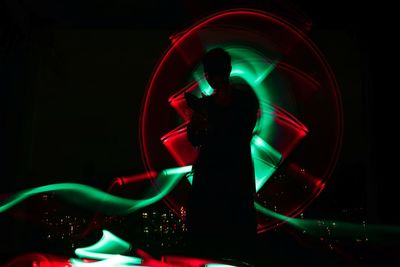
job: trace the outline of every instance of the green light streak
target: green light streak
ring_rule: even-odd
[[[100,240],[96,243],[90,246],[76,249],[75,253],[80,259],[85,259],[100,260],[95,262],[85,262],[79,259],[70,259],[71,264],[75,267],[88,266],[115,266],[124,267],[133,266],[137,266],[143,262],[141,258],[132,256],[128,256],[120,255],[130,251],[131,245],[127,242],[116,236],[107,230],[103,230],[103,234]]]
[[[231,79],[238,77],[244,80],[254,91],[259,101],[261,111],[261,115],[254,130],[254,136],[251,143],[251,151],[255,170],[256,190],[258,192],[276,170],[282,160],[282,155],[270,145],[264,141],[268,135],[268,130],[274,122],[275,114],[271,108],[270,99],[267,88],[264,83],[268,76],[275,68],[277,63],[267,59],[263,54],[249,47],[228,45],[223,45],[218,47],[220,47],[227,51],[231,56],[232,64]],[[193,77],[198,82],[200,91],[205,95],[211,95],[214,91],[203,77],[203,69],[199,65],[193,73]],[[207,49],[212,49],[212,46]]]
[[[231,78],[238,77],[246,81],[246,82],[254,91],[259,101],[261,113],[261,117],[259,119],[256,130],[260,137],[264,139],[268,136],[268,130],[274,122],[274,116],[269,112],[270,106],[270,100],[269,91],[264,82],[268,76],[275,68],[278,62],[274,62],[266,58],[263,54],[252,48],[248,47],[240,46],[227,45],[221,47],[231,55],[232,63],[232,67]],[[204,79],[199,84],[200,89],[204,94],[209,95],[212,93],[212,89]],[[195,77],[199,77],[198,73]],[[199,68],[197,72],[201,71]],[[214,47],[210,47],[211,50]]]
[[[286,216],[273,211],[268,209],[261,205],[256,202],[255,201],[255,206],[256,210],[265,215],[271,218],[277,219],[281,221],[286,221],[294,226],[298,226],[298,224],[296,221],[297,219]]]
[[[146,193],[144,198],[139,200],[130,199],[116,196],[86,185],[74,183],[65,183],[53,184],[39,187],[22,191],[4,200],[0,204],[0,213],[4,212],[24,200],[32,196],[43,193],[53,192],[58,196],[74,204],[91,209],[95,209],[109,215],[126,214],[131,213],[141,208],[148,206],[160,200],[168,194],[188,171],[191,170],[191,166],[190,166],[167,169],[159,173],[155,181],[155,183],[159,189],[158,191],[152,188]]]
[[[273,174],[282,160],[281,154],[272,147],[258,136],[254,134],[251,144],[251,150],[255,173],[255,177],[256,191],[257,193]],[[186,177],[191,185],[193,181],[192,165],[184,167],[181,169],[188,172]]]
[[[72,258],[69,261],[73,267],[85,267],[89,266],[104,267],[114,266],[123,267],[145,266],[147,260],[134,256],[121,255],[129,252],[132,246],[127,242],[116,236],[107,230],[103,230],[103,234],[100,240],[91,246],[76,249],[75,253],[80,259]],[[176,264],[170,264],[166,262],[153,259],[151,259],[151,265],[149,262],[149,266],[179,266]],[[203,266],[216,267],[238,267],[234,265],[215,263],[209,260],[209,263]],[[98,260],[91,262],[86,262],[82,259]],[[187,266],[191,265],[190,263],[191,259],[189,257],[187,261]]]
[[[271,72],[275,69],[276,63],[272,63],[274,64],[270,64],[264,72],[255,79],[254,84],[257,85],[264,81]]]
[[[103,234],[100,240],[96,243],[90,246],[76,249],[75,253],[78,257],[83,258],[93,259],[100,260],[107,259],[111,256],[108,254],[122,254],[127,252],[131,249],[131,245],[127,242],[116,236],[107,230],[103,230]],[[138,263],[141,263],[140,259]]]
[[[354,223],[329,220],[316,220],[310,219],[292,218],[270,210],[255,202],[255,209],[266,216],[282,221],[286,221],[291,226],[305,233],[315,236],[330,238],[349,239],[358,239],[366,241],[374,242],[391,242],[396,244],[400,243],[400,226],[383,225],[360,223]]]
[[[251,144],[251,150],[255,173],[255,177],[256,191],[257,193],[273,174],[276,170],[282,159],[282,155],[272,147],[258,136],[254,134]],[[185,166],[183,170],[188,172],[186,177],[191,185],[193,180],[192,166]]]
[[[282,155],[266,142],[261,138],[257,135],[254,135],[251,144],[251,151],[254,165],[255,175],[256,188],[256,192],[258,192],[276,170],[282,160]]]
[[[192,171],[192,165],[187,165],[189,166],[186,166],[174,168],[164,170],[163,172],[166,176],[173,175],[179,174],[177,175],[185,174]]]
[[[192,184],[193,180],[193,173],[189,173],[188,175],[187,173],[187,179],[190,184]]]

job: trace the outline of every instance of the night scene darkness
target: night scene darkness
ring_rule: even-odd
[[[186,1],[68,0],[4,0],[0,5],[0,267],[135,266],[165,267],[270,266],[400,266],[400,227],[398,191],[393,180],[398,176],[395,122],[383,122],[389,115],[389,99],[381,109],[377,92],[393,75],[378,78],[377,68],[388,65],[375,61],[386,51],[376,45],[381,38],[379,28],[385,23],[371,15],[380,12],[370,4],[340,0],[319,2],[279,0]],[[384,138],[378,138],[378,130],[391,130]]]

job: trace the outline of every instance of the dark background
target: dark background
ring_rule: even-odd
[[[157,61],[169,45],[169,36],[180,31],[210,13],[230,7],[258,7],[291,17],[309,18],[313,23],[309,36],[320,49],[333,69],[341,89],[344,112],[344,134],[343,145],[338,164],[333,176],[320,196],[305,212],[308,217],[344,220],[359,223],[363,221],[373,224],[400,224],[395,205],[395,190],[392,186],[392,175],[386,166],[385,154],[378,143],[377,133],[382,121],[375,118],[378,101],[376,97],[379,80],[375,68],[379,65],[375,60],[383,51],[375,45],[380,31],[375,15],[380,11],[364,3],[337,1],[297,1],[292,3],[284,1],[181,1],[129,1],[27,0],[17,1],[9,0],[0,2],[0,116],[1,121],[0,140],[0,196],[34,186],[60,182],[79,182],[105,189],[111,180],[119,175],[144,172],[138,140],[138,125],[142,98],[146,84]],[[399,262],[385,246],[349,242],[342,244],[352,257],[350,261],[323,248],[317,239],[305,238],[303,244],[294,241],[288,229],[284,229],[260,236],[260,242],[271,251],[271,262],[313,266],[370,266],[375,266],[383,261]],[[0,215],[0,249],[4,260],[22,252],[46,250],[60,252],[62,248],[52,250],[44,244],[38,245],[38,228],[12,216]],[[383,146],[392,144],[387,139]],[[294,257],[287,258],[288,250]],[[390,247],[391,252],[399,249]]]

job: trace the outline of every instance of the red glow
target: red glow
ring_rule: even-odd
[[[180,117],[187,123],[190,119],[192,112],[192,111],[188,106],[185,99],[184,98],[184,93],[187,92],[191,92],[198,86],[197,82],[193,81],[183,88],[176,93],[171,96],[168,100],[170,104],[175,110]]]
[[[146,167],[150,170],[157,169],[156,167],[150,158],[151,153],[157,153],[154,150],[154,144],[147,139],[151,136],[147,124],[151,118],[150,113],[152,108],[149,103],[151,97],[158,86],[158,84],[163,79],[159,78],[164,76],[162,73],[163,69],[167,67],[171,60],[175,62],[175,69],[179,69],[177,59],[182,58],[183,51],[185,51],[186,46],[189,47],[191,58],[189,59],[185,56],[184,64],[192,63],[191,66],[197,63],[198,59],[203,55],[204,51],[200,41],[196,37],[196,32],[210,24],[225,18],[247,16],[263,19],[267,18],[282,27],[292,32],[295,27],[287,22],[283,22],[280,18],[270,13],[258,10],[244,9],[231,9],[233,10],[224,11],[210,16],[202,20],[187,30],[180,34],[176,34],[172,39],[172,44],[168,49],[166,53],[158,64],[153,74],[146,91],[143,103],[142,114],[140,121],[140,137],[142,149],[142,155],[144,159]],[[293,32],[300,38],[305,40],[306,37],[300,32]],[[183,41],[187,41],[194,37],[194,40],[182,47]]]
[[[178,165],[183,166],[192,165],[196,158],[197,158],[198,152],[191,144],[187,139],[186,128],[187,124],[184,124],[175,129],[161,138],[161,140],[177,163]]]
[[[275,133],[273,135],[278,137],[274,143],[274,148],[278,150],[284,158],[287,158],[300,141],[307,135],[308,129],[296,118],[288,112],[282,108],[272,103],[273,107],[274,119],[275,124],[270,126],[270,131]]]
[[[215,260],[196,258],[192,258],[173,255],[175,256],[164,256],[162,257],[162,261],[176,267],[180,266],[191,267],[201,267],[211,263],[217,263],[224,264],[224,262]]]
[[[309,182],[310,185],[314,186],[315,190],[320,191],[324,188],[325,184],[322,179],[314,176],[306,170],[298,165],[299,164],[291,163],[290,163],[288,167],[289,171],[295,173],[300,176],[304,179]]]
[[[23,266],[42,267],[72,267],[71,263],[70,263],[68,258],[46,254],[38,253],[32,253],[30,254],[26,254],[19,256],[16,258],[4,264],[3,267],[19,267]]]
[[[117,178],[119,185],[129,184],[138,182],[146,180],[155,179],[153,178],[157,177],[157,172],[153,171],[149,171],[151,172],[147,172],[140,174],[126,176],[122,176]]]
[[[149,81],[143,100],[142,111],[140,119],[140,137],[142,157],[147,170],[161,170],[175,163],[182,166],[190,164],[195,157],[195,151],[185,144],[184,126],[190,116],[182,96],[183,92],[195,90],[196,83],[187,83],[187,78],[200,61],[206,46],[223,45],[226,37],[232,42],[241,43],[267,51],[273,51],[271,59],[275,62],[279,62],[272,74],[280,77],[282,82],[288,85],[282,92],[271,83],[271,89],[281,93],[284,97],[271,100],[279,106],[273,108],[276,116],[269,136],[264,140],[282,154],[284,159],[291,161],[294,153],[296,158],[294,162],[307,166],[309,172],[320,179],[313,182],[306,177],[293,186],[290,175],[279,186],[272,178],[268,182],[268,187],[259,192],[267,202],[275,201],[274,194],[284,192],[288,195],[300,194],[296,188],[314,188],[314,190],[305,189],[302,196],[289,197],[286,203],[277,202],[268,207],[278,206],[280,211],[287,216],[295,216],[314,200],[329,178],[337,161],[342,135],[342,106],[337,84],[329,66],[318,49],[303,32],[284,20],[270,13],[252,9],[234,9],[218,13],[204,19],[185,30],[171,37],[171,45],[160,59]],[[178,214],[179,207],[185,206],[185,189],[187,185],[182,185],[181,190],[172,193],[164,199],[168,207]],[[259,223],[261,227],[275,227],[275,221],[264,218]],[[177,124],[176,113],[183,119],[183,124],[171,131]],[[224,35],[223,29],[227,29],[232,36]],[[289,114],[294,114],[302,123]],[[286,175],[294,170],[286,170]],[[289,160],[288,154],[293,155]],[[295,177],[301,177],[300,173]]]

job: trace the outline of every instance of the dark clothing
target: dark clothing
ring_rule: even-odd
[[[207,112],[208,126],[206,130],[193,129],[188,126],[188,137],[192,144],[200,147],[199,155],[193,167],[194,172],[192,188],[188,209],[188,215],[187,219],[189,243],[194,249],[198,249],[204,253],[198,256],[211,257],[243,258],[246,250],[250,249],[255,240],[256,230],[256,223],[254,203],[255,185],[254,170],[250,147],[250,143],[257,118],[258,106],[257,98],[251,89],[242,90],[232,86],[232,101],[224,106],[217,104],[215,96],[201,98]]]

